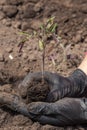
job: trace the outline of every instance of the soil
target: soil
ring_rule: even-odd
[[[48,94],[49,92],[49,85],[45,80],[41,81],[34,81],[34,80],[29,84],[28,88],[28,92],[26,93],[28,93],[27,98],[27,103],[39,101],[44,101],[45,102]]]
[[[38,45],[37,39],[29,39],[29,41],[26,41],[21,51],[19,51],[20,49],[19,43],[22,41],[22,37],[24,37],[19,34],[20,31],[27,31],[29,34],[33,29],[38,30],[40,24],[46,22],[47,19],[51,16],[55,16],[56,18],[55,20],[58,24],[58,35],[62,38],[60,42],[64,45],[65,49],[67,45],[71,45],[69,50],[67,50],[67,53],[70,58],[71,55],[71,59],[64,60],[64,54],[62,48],[58,45],[59,46],[55,46],[53,41],[49,39],[47,43],[48,43],[48,46],[46,50],[46,54],[45,69],[46,71],[57,72],[62,75],[67,76],[74,71],[81,62],[87,50],[87,0],[54,0],[56,1],[50,0],[51,1],[45,0],[1,0],[0,3],[0,88],[4,88],[0,92],[3,91],[9,92],[18,93],[18,89],[17,87],[18,85],[29,72],[34,72],[41,71],[41,59],[40,55],[41,55],[37,48],[37,43]],[[15,113],[9,109],[1,107],[0,110],[0,130],[82,130],[87,129],[87,126],[56,127],[48,125],[42,125],[37,122],[33,122],[28,118],[22,115]],[[52,63],[49,59],[49,55],[52,53],[55,54],[55,58],[56,66],[54,67]],[[52,44],[54,45],[54,49],[53,49],[51,53],[47,54],[49,49]]]

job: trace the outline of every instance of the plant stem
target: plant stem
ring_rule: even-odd
[[[44,70],[45,58],[45,45],[42,52],[42,82],[44,82]]]

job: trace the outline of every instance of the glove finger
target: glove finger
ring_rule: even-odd
[[[18,87],[20,94],[22,97],[26,97],[29,84],[34,80],[40,80],[42,76],[41,77],[41,72],[36,72],[38,73],[29,73],[19,85]]]
[[[24,86],[28,86],[32,79],[33,80],[41,80],[42,78],[42,72],[36,72],[34,73],[29,73],[24,79],[21,84]],[[58,74],[53,73],[49,72],[48,73],[47,71],[43,73],[44,79],[48,82],[52,84],[54,81],[54,79],[56,83],[58,80],[57,81],[58,77]]]
[[[25,87],[29,85],[32,80],[38,80],[42,78],[42,76],[41,72],[36,72],[38,73],[29,73],[24,79],[21,83],[20,85],[26,86]]]
[[[42,73],[41,72],[38,72],[34,73],[29,73],[19,85],[18,87],[20,94],[22,97],[26,97],[27,96],[27,92],[29,85],[33,80],[37,81],[41,81],[42,79]],[[50,77],[52,77],[48,75],[50,75],[49,72],[44,72],[44,79],[49,83]],[[49,86],[50,86],[51,85],[49,85]]]
[[[43,115],[39,117],[36,119],[36,120],[42,124],[44,125],[49,124],[49,125],[53,125],[57,126],[61,124],[58,123],[58,119],[57,119],[53,117]]]
[[[84,103],[84,100],[80,99],[66,98],[64,99],[62,99],[54,103],[42,103],[40,102],[39,104],[35,103],[36,104],[31,104],[32,106],[30,110],[28,109],[31,114],[31,115],[35,115],[33,117],[34,120],[38,121],[43,124],[59,125],[63,125],[61,126],[67,125],[71,125],[82,124],[87,123],[87,114],[86,110],[87,112],[86,100]],[[36,114],[36,118],[35,116]]]
[[[42,80],[42,72],[37,72],[35,73],[29,73],[19,85],[18,87],[19,89],[20,94],[22,97],[26,97],[27,96],[27,92],[29,85],[33,80],[40,81]],[[58,75],[50,72],[44,72],[44,76],[43,74],[45,81],[47,81],[48,82],[50,91],[58,87],[57,86],[57,85],[54,86],[54,81],[55,83],[56,84],[57,84],[58,80]]]
[[[30,103],[28,106],[28,111],[32,114],[37,115],[39,115],[43,114],[44,108],[45,110],[46,103],[40,102],[32,102],[34,103]]]
[[[53,107],[56,107],[56,103],[52,103],[42,102],[32,102],[34,103],[30,103],[28,106],[28,111],[33,115],[40,116],[44,115],[48,115],[55,114],[56,113],[56,109]]]
[[[61,94],[62,96],[61,91],[55,90],[51,92],[50,92],[47,97],[46,101],[49,102],[54,102],[59,100],[60,98],[61,100]]]

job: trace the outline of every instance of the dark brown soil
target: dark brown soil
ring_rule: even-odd
[[[45,81],[32,81],[29,85],[28,90],[27,94],[28,93],[27,97],[27,101],[28,103],[33,102],[40,101],[44,101],[45,103],[46,99],[46,98],[49,92],[49,86],[47,82]]]
[[[59,73],[62,75],[67,76],[77,68],[77,67],[81,62],[84,56],[84,54],[87,50],[87,0],[49,0],[0,0],[0,86],[4,90],[0,89],[0,94],[3,90],[4,91],[11,93],[18,93],[18,85],[21,81],[25,75],[26,75],[30,72],[35,72],[40,71],[41,65],[40,58],[41,60],[40,54],[41,53],[37,51],[37,47],[38,43],[36,39],[32,39],[25,43],[23,47],[22,52],[19,52],[19,46],[18,46],[22,38],[19,34],[20,30],[24,31],[31,32],[31,30],[38,30],[39,27],[41,23],[46,21],[50,16],[54,16],[56,17],[56,21],[58,24],[58,35],[62,37],[61,43],[65,46],[65,47],[70,44],[70,50],[67,52],[72,55],[72,58],[65,61],[62,59],[64,59],[64,55],[63,51],[60,46],[54,46],[52,53],[56,53],[55,54],[56,67],[53,66],[51,61],[49,61],[48,56],[49,58],[48,50],[52,43],[53,45],[53,41],[49,41],[48,46],[46,53],[45,70],[49,71],[54,72],[54,71]],[[82,130],[87,129],[87,126],[56,127],[48,125],[43,126],[37,122],[33,122],[25,116],[16,113],[6,108],[2,108],[1,106],[0,111],[0,130]],[[12,59],[9,57],[13,57]],[[32,91],[32,86],[31,89]]]

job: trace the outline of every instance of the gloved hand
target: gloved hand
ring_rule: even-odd
[[[83,99],[68,98],[64,98],[54,103],[38,102],[34,102],[29,104],[28,107],[29,116],[33,121],[37,121],[41,123],[42,124],[47,124],[59,126],[72,125],[76,125],[87,124],[87,98]]]
[[[10,93],[2,92],[0,94],[0,107],[5,106],[10,109],[21,114],[30,118],[34,121],[38,121],[42,124],[49,124],[59,126],[72,125],[87,124],[87,98],[80,99],[70,98],[64,98],[54,103],[38,102],[34,102],[27,105],[24,103],[23,103],[21,99],[18,95]]]
[[[86,81],[87,77],[84,72],[79,69],[75,70],[69,77],[64,77],[56,73],[46,72],[44,72],[44,78],[48,83],[50,87],[50,89],[49,87],[50,91],[47,97],[47,101],[49,102],[53,102],[58,100],[64,97],[79,97],[84,96],[85,92],[87,92],[87,88],[86,84],[87,85]],[[27,95],[28,87],[31,81],[34,80],[41,80],[42,76],[42,73],[40,72],[36,72],[38,73],[29,73],[19,85],[19,90],[22,97],[25,97]]]

